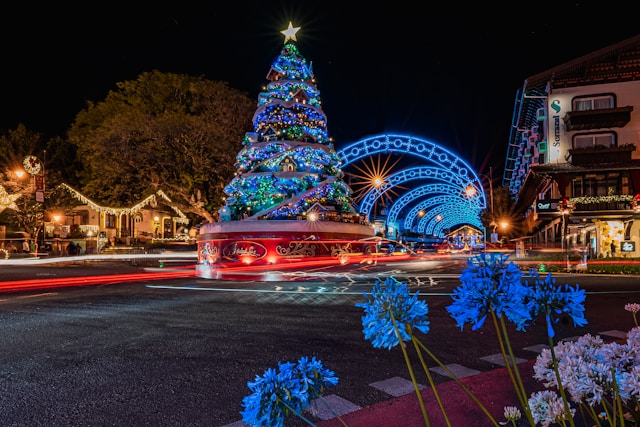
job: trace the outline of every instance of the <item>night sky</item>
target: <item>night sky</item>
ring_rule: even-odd
[[[14,129],[19,123],[48,136],[63,135],[87,101],[102,101],[117,82],[136,79],[140,73],[154,70],[192,75],[222,81],[256,99],[272,63],[282,48],[284,37],[280,32],[291,22],[300,29],[297,36],[300,53],[312,64],[328,121],[328,129],[338,148],[361,139],[383,133],[410,134],[443,146],[464,159],[479,172],[502,171],[516,92],[527,77],[637,34],[640,28],[628,2],[510,2],[506,9],[482,1],[470,6],[459,2],[421,2],[400,0],[387,2],[335,1],[215,1],[207,2],[107,2],[76,4],[22,2],[0,6],[0,42],[2,57],[0,130]]]

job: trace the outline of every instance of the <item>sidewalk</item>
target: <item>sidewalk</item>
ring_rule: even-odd
[[[348,427],[422,427],[426,426],[416,394],[410,393],[403,396],[391,399],[339,416]],[[485,407],[498,423],[505,421],[503,414],[505,405],[520,407],[506,368],[499,368],[494,370],[460,379]],[[456,427],[484,427],[493,425],[477,405],[453,379],[438,385],[437,388],[451,426]],[[432,427],[442,427],[447,425],[431,389],[425,386],[422,395],[430,422]],[[534,359],[520,364],[519,369],[529,397],[531,393],[544,389],[543,384],[533,378]],[[346,427],[337,417],[316,423],[317,427]]]

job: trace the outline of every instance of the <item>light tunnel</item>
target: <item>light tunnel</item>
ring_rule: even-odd
[[[482,184],[475,172],[465,161],[450,151],[430,141],[406,135],[385,134],[366,138],[348,145],[337,152],[343,168],[376,154],[391,153],[416,157],[426,161],[424,166],[403,169],[387,177],[381,185],[370,190],[362,199],[358,207],[359,211],[371,219],[371,213],[377,201],[387,192],[392,189],[397,191],[402,184],[415,180],[426,181],[428,184],[410,190],[403,194],[391,205],[387,219],[389,223],[396,222],[406,209],[403,225],[405,229],[413,229],[417,222],[417,232],[442,236],[445,230],[463,224],[469,224],[481,229],[483,228],[480,218],[481,211],[487,207],[485,193]],[[476,189],[474,196],[467,195],[466,190],[470,185]]]

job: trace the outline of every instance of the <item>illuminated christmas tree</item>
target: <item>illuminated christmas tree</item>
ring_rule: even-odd
[[[254,132],[248,132],[243,141],[243,149],[238,153],[235,165],[237,172],[235,177],[225,188],[227,203],[219,212],[221,221],[252,219],[278,220],[305,219],[312,213],[317,213],[320,219],[326,216],[358,217],[353,205],[351,190],[344,182],[339,158],[333,146],[327,130],[327,119],[321,107],[320,95],[311,66],[300,53],[296,44],[296,33],[300,27],[295,28],[289,22],[289,28],[281,32],[285,35],[284,46],[267,74],[268,84],[259,95],[257,108],[253,121]]]

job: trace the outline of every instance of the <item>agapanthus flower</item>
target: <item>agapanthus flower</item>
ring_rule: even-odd
[[[620,395],[627,395],[629,400],[633,399],[640,400],[640,364],[634,366],[627,372],[622,373],[621,377],[619,381],[618,386],[621,391]]]
[[[460,278],[461,284],[453,292],[453,303],[446,309],[462,330],[465,323],[470,323],[473,330],[481,328],[489,314],[494,311],[498,317],[504,316],[516,325],[517,330],[523,330],[531,319],[529,306],[526,298],[527,290],[521,282],[522,274],[515,263],[507,263],[508,256],[498,253],[479,255],[470,259],[468,268],[462,271]]]
[[[630,303],[625,305],[625,310],[631,312],[633,315],[635,326],[638,326],[637,313],[640,312],[640,304],[636,303]]]
[[[507,406],[505,407],[504,408],[504,416],[508,422],[514,422],[520,419],[521,418],[521,414],[520,410],[516,407],[512,406]]]
[[[624,306],[625,310],[635,314],[636,313],[640,312],[640,304],[636,303],[629,303]]]
[[[322,362],[314,357],[310,359],[307,357],[303,357],[299,359],[295,372],[299,380],[308,400],[317,398],[321,396],[326,387],[337,385],[338,379],[333,372],[323,367]]]
[[[593,406],[601,404],[604,399],[613,399],[620,398],[625,401],[637,395],[638,385],[637,375],[640,364],[640,348],[614,342],[606,343],[599,337],[586,334],[574,342],[562,342],[554,347],[561,384],[570,394],[572,401]],[[544,381],[545,387],[558,386],[549,349],[544,349],[538,357],[534,366],[534,378]]]
[[[418,299],[419,291],[412,296],[407,285],[391,277],[386,279],[383,286],[380,280],[376,280],[370,296],[365,293],[366,302],[354,304],[358,307],[364,308],[365,312],[362,318],[363,331],[366,340],[370,340],[375,348],[385,348],[390,349],[399,344],[400,340],[394,327],[394,319],[403,342],[411,339],[408,329],[414,329],[426,334],[429,330],[429,323],[427,319],[428,307],[427,303]]]
[[[640,347],[640,327],[634,327],[628,332],[627,337],[627,343],[631,346]]]
[[[534,318],[541,313],[545,316],[548,329],[547,334],[552,338],[556,335],[552,325],[558,322],[561,316],[565,314],[571,317],[575,327],[581,327],[588,323],[584,316],[584,302],[586,298],[585,291],[577,286],[572,287],[567,284],[563,286],[556,286],[554,277],[553,279],[550,272],[543,281],[541,280],[536,270],[531,270],[530,276],[533,280],[533,284],[529,288],[529,297],[532,303],[532,310],[531,317]]]
[[[539,422],[542,427],[547,427],[552,423],[559,423],[565,420],[569,419],[570,415],[566,413],[564,404],[560,396],[550,390],[545,390],[532,394],[528,402],[534,422],[538,425]],[[575,409],[571,409],[572,414],[575,413]]]
[[[243,405],[244,409],[241,413],[243,422],[254,427],[283,427],[286,416],[292,411],[299,413],[310,404],[312,398],[319,397],[326,386],[337,384],[338,380],[333,372],[323,367],[321,362],[313,358],[302,357],[297,363],[285,362],[278,362],[278,370],[270,368],[265,371],[262,377],[256,376],[255,380],[247,383],[252,394],[243,398]]]

